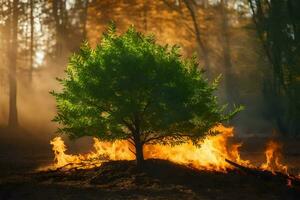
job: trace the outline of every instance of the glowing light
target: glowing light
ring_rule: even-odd
[[[43,63],[45,55],[45,52],[40,50],[39,52],[38,50],[35,54],[35,59],[36,65],[33,66],[36,68],[37,68]]]
[[[280,153],[282,146],[278,143],[272,140],[267,143],[267,147],[265,153],[266,158],[266,162],[261,165],[261,167],[262,169],[271,171],[274,173],[275,171],[279,171],[285,173],[287,173],[288,167],[280,162],[281,155],[281,151]]]
[[[196,145],[189,141],[189,142],[174,146],[156,144],[154,145],[144,145],[144,155],[145,159],[155,158],[169,160],[173,162],[189,166],[195,168],[203,170],[226,172],[234,167],[224,160],[228,159],[241,165],[254,168],[254,167],[249,160],[243,160],[240,155],[239,149],[242,145],[241,143],[229,145],[227,140],[235,135],[232,127],[226,127],[219,125],[213,129],[221,133],[217,135],[209,135]],[[94,150],[87,154],[72,155],[66,153],[66,147],[63,141],[60,137],[56,137],[51,142],[52,147],[55,157],[55,163],[46,169],[53,168],[62,168],[69,169],[74,167],[79,168],[91,168],[97,166],[101,166],[102,163],[109,160],[134,160],[135,158],[133,151],[134,147],[127,141],[103,142],[96,138],[94,138]],[[260,169],[272,171],[272,172],[279,171],[287,174],[288,167],[280,163],[280,154],[281,146],[277,143],[271,140],[267,145],[265,153],[266,157],[266,163],[261,164]]]

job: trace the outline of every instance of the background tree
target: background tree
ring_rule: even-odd
[[[238,102],[248,107],[232,124],[241,135],[255,134],[260,135],[267,135],[275,128],[287,133],[291,130],[298,131],[287,127],[297,127],[288,124],[297,124],[299,114],[295,113],[296,106],[286,106],[297,104],[297,69],[297,65],[283,64],[284,80],[290,76],[294,86],[289,95],[294,99],[288,97],[285,89],[281,88],[281,93],[275,92],[273,65],[269,62],[256,33],[248,0],[223,0],[224,13],[221,9],[221,0],[163,0],[159,1],[139,0],[122,1],[82,0],[75,1],[71,0],[50,1],[46,0],[19,0],[18,5],[17,63],[16,76],[19,119],[25,128],[29,124],[45,124],[53,128],[48,131],[53,133],[54,125],[48,121],[55,111],[54,101],[45,94],[49,89],[58,86],[52,77],[62,75],[71,52],[77,52],[82,41],[87,40],[94,47],[99,40],[99,35],[103,32],[109,20],[114,20],[119,27],[118,32],[124,32],[132,23],[139,31],[156,34],[158,43],[179,44],[182,48],[183,57],[196,52],[199,57],[199,65],[206,70],[205,76],[209,78],[217,76],[222,73],[222,81],[216,94],[221,101],[231,104],[238,103],[235,99],[226,97],[231,93],[237,94]],[[0,58],[2,62],[0,66],[0,105],[0,126],[6,126],[9,114],[9,74],[11,58],[9,51],[9,47],[11,43],[12,7],[14,0],[0,0]],[[284,0],[280,5],[272,8],[275,20],[276,12],[285,17],[278,20],[282,27],[297,27],[297,0]],[[260,35],[266,36],[266,30],[271,31],[271,18],[267,18],[269,11],[267,1],[252,1],[262,3],[265,21],[259,22],[265,33]],[[280,35],[296,36],[299,28],[288,29],[291,34],[286,34],[286,28],[279,28],[284,31]],[[36,111],[37,105],[45,111],[43,116],[35,117],[31,114]],[[233,81],[234,87],[226,87],[226,80]],[[230,58],[231,67],[226,67],[225,58]],[[292,118],[287,117],[288,109],[292,110],[291,114]],[[297,50],[290,54],[296,59]],[[207,56],[209,64],[205,64],[205,51]],[[284,23],[287,19],[292,19],[293,23]],[[298,45],[287,45],[292,50]],[[299,40],[289,40],[286,44],[292,43]],[[294,70],[290,70],[287,66],[294,66]],[[272,29],[275,34],[276,22]],[[204,49],[200,46],[199,41],[203,43]],[[45,110],[45,103],[49,109]],[[271,45],[274,40],[269,40]],[[190,11],[186,3],[191,7]],[[55,5],[59,10],[54,9]]]
[[[78,0],[73,2],[64,0],[57,1],[53,0],[51,5],[52,11],[50,12],[53,16],[54,28],[55,32],[54,33],[55,37],[53,38],[56,43],[55,44],[53,57],[56,62],[63,60],[62,58],[66,58],[64,55],[79,48],[80,44],[83,39],[86,39],[86,24],[88,16],[89,0]],[[71,43],[68,41],[74,41]]]
[[[150,143],[168,142],[172,143],[183,142],[189,139],[196,141],[216,125],[227,119],[236,113],[238,109],[229,114],[223,114],[224,106],[219,106],[213,93],[216,88],[216,82],[211,86],[203,76],[203,72],[198,69],[198,64],[195,59],[185,60],[181,59],[178,47],[163,46],[156,44],[153,37],[143,35],[132,27],[120,36],[116,34],[113,24],[104,34],[100,44],[94,50],[85,43],[81,48],[80,52],[72,56],[66,72],[68,77],[59,80],[63,87],[62,92],[51,92],[56,97],[58,113],[54,120],[63,126],[58,130],[73,137],[79,137],[88,135],[95,136],[103,140],[127,139],[134,145],[137,164],[140,168],[143,163],[143,144]]]
[[[11,32],[10,31],[11,40],[10,38],[9,55],[9,86],[9,117],[8,124],[10,127],[14,127],[18,126],[18,122],[17,101],[17,82],[16,73],[17,69],[18,37],[18,32],[19,10],[19,1],[17,0],[13,0],[12,5],[10,8],[12,13],[11,15],[10,22],[11,26],[9,27]]]
[[[223,63],[224,70],[223,75],[224,73],[225,84],[226,94],[227,98],[226,98],[228,102],[231,102],[238,103],[239,96],[238,91],[236,85],[236,78],[233,70],[232,63],[231,54],[230,39],[229,26],[228,5],[228,1],[226,0],[220,0],[221,25],[221,32],[222,30],[221,39],[223,57],[224,65]]]
[[[199,55],[202,55],[204,60],[204,64],[207,71],[209,72],[210,68],[210,64],[208,48],[207,47],[201,36],[202,33],[201,32],[199,23],[199,19],[197,16],[198,11],[197,8],[197,4],[193,1],[195,0],[183,0],[184,3],[189,11],[191,17],[193,22],[194,32],[198,46],[199,46]]]
[[[264,92],[266,99],[269,103],[269,113],[268,117],[274,121],[279,131],[284,134],[295,135],[300,132],[300,127],[299,123],[300,117],[300,63],[300,14],[297,12],[300,8],[300,2],[295,0],[285,0],[259,1],[249,0],[253,15],[253,19],[256,26],[257,32],[262,43],[266,54],[271,64],[271,73],[265,74],[265,78]]]
[[[34,23],[35,25],[34,20],[34,7],[35,3],[34,0],[30,0],[29,5],[30,3],[30,64],[29,62],[30,67],[29,74],[29,79],[31,83],[32,81],[33,66],[34,62]]]
[[[200,23],[201,23],[198,16],[199,8],[199,7],[195,0],[179,0],[175,1],[163,0],[164,3],[173,10],[178,12],[179,13],[180,13],[182,18],[185,18],[185,14],[183,11],[183,7],[184,9],[183,4],[188,11],[188,18],[192,19],[192,28],[187,25],[187,29],[191,31],[195,37],[198,48],[197,49],[198,57],[203,58],[204,64],[205,69],[208,76],[210,77],[210,73],[211,67],[209,56],[209,50],[206,43],[205,42],[202,38],[203,34],[200,28]],[[202,2],[200,3],[205,5],[203,6],[207,6],[206,2]]]

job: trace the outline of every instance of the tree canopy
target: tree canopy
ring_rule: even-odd
[[[196,141],[209,131],[212,127],[234,115],[239,109],[228,114],[224,113],[225,107],[218,104],[217,99],[213,94],[217,87],[217,81],[211,84],[203,76],[204,72],[198,68],[198,64],[195,58],[185,59],[181,57],[178,46],[158,45],[153,36],[144,35],[131,26],[125,33],[118,35],[115,27],[112,23],[103,35],[101,41],[93,50],[88,43],[84,43],[78,52],[71,57],[66,71],[66,78],[58,79],[63,87],[62,92],[52,92],[57,102],[57,115],[54,120],[60,124],[59,132],[65,133],[72,137],[95,136],[103,140],[113,141],[120,139],[127,139],[135,146],[137,162],[141,164],[143,160],[143,145],[147,143],[168,142],[183,142],[189,139]]]

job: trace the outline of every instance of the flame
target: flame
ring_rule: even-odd
[[[52,140],[51,140],[50,144],[54,146],[53,147],[52,149],[54,153],[55,157],[54,159],[56,164],[55,164],[57,168],[60,167],[67,165],[70,163],[79,163],[80,161],[79,156],[69,155],[65,153],[66,151],[67,150],[65,145],[64,142],[61,137],[57,137]]]
[[[194,144],[191,141],[174,146],[164,145],[159,144],[153,145],[144,145],[144,155],[146,159],[153,158],[169,160],[173,162],[188,165],[195,168],[209,170],[220,171],[224,172],[233,167],[224,160],[227,158],[233,161],[243,164],[249,164],[249,161],[245,161],[241,159],[238,150],[241,144],[235,145],[228,147],[227,143],[229,138],[234,136],[233,127],[228,128],[220,125],[213,129],[221,134],[215,135],[210,135],[204,138],[201,142]],[[70,168],[74,167],[81,168],[89,168],[101,165],[104,161],[111,160],[131,160],[135,159],[132,149],[134,149],[132,145],[127,141],[103,142],[96,138],[94,138],[94,151],[87,154],[72,155],[66,153],[67,149],[61,137],[56,137],[51,142],[53,148],[55,159],[54,158],[55,163],[48,168]]]
[[[66,153],[67,149],[61,137],[56,137],[49,143],[53,146],[52,149],[54,153],[54,164],[40,169],[41,170],[64,168],[68,169],[73,168],[86,168],[86,169],[100,166],[104,161],[111,160],[134,160],[134,155],[130,152],[128,152],[129,147],[129,143],[125,141],[117,141],[112,143],[108,142],[102,142],[98,139],[94,137],[94,146],[93,144],[94,151],[87,154],[82,154],[76,155],[68,154]]]
[[[249,160],[243,160],[240,155],[239,149],[242,145],[241,143],[235,144],[228,144],[228,139],[234,136],[234,131],[233,127],[226,127],[222,125],[218,125],[213,129],[221,134],[209,135],[195,145],[192,141],[173,146],[157,144],[149,144],[144,146],[144,155],[145,159],[153,158],[169,160],[173,162],[186,165],[197,169],[224,172],[234,167],[224,160],[228,159],[238,164],[249,167],[254,167]],[[125,140],[121,140],[113,142],[103,142],[96,138],[94,140],[93,151],[89,153],[85,154],[74,155],[66,153],[67,149],[61,137],[56,137],[50,142],[55,156],[54,164],[46,168],[51,169],[64,168],[68,169],[73,168],[90,168],[100,166],[104,162],[110,160],[134,160],[135,158],[132,144]],[[266,162],[262,164],[259,168],[264,170],[268,170],[274,173],[278,171],[286,173],[288,169],[286,165],[281,164],[280,160],[281,156],[280,152],[282,145],[271,140],[267,145],[265,153],[266,158]]]
[[[266,160],[266,162],[261,165],[261,169],[266,170],[268,170],[274,173],[276,172],[274,171],[279,171],[287,174],[288,167],[280,162],[280,158],[282,157],[281,153],[282,145],[272,140],[267,143],[267,148],[265,152]]]
[[[195,145],[191,142],[189,142],[178,145],[172,147],[167,145],[146,145],[144,151],[147,158],[153,158],[166,159],[172,161],[176,163],[184,164],[200,169],[207,170],[224,171],[233,167],[225,161],[225,158],[229,159],[236,162],[242,163],[247,163],[247,161],[242,161],[238,152],[238,146],[232,147],[228,147],[227,143],[228,139],[234,135],[233,129],[232,127],[228,128],[221,125],[218,126],[213,129],[221,134],[207,136],[204,140],[199,143]]]

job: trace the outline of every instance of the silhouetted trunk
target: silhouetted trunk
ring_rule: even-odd
[[[143,23],[145,32],[147,32],[147,12],[148,7],[147,3],[148,5],[148,0],[144,0],[143,15]]]
[[[139,133],[135,133],[134,140],[135,146],[135,150],[136,160],[137,168],[141,169],[143,167],[144,163],[143,146],[143,145],[140,139],[140,135]]]
[[[191,15],[195,32],[196,40],[198,45],[198,49],[201,51],[198,50],[198,54],[203,56],[204,64],[209,77],[210,67],[210,62],[208,53],[208,49],[204,43],[201,37],[201,33],[199,24],[198,23],[197,15],[194,6],[195,6],[194,3],[190,0],[184,0],[184,2],[189,11],[190,15]]]
[[[228,18],[227,9],[227,4],[225,0],[221,0],[220,2],[221,10],[221,17],[222,41],[222,47],[224,64],[225,85],[227,97],[227,101],[233,103],[237,103],[236,100],[237,102],[239,96],[238,91],[236,87],[236,78],[233,71],[232,67],[231,54],[230,42],[229,37]]]
[[[9,119],[8,123],[9,127],[17,127],[18,125],[17,101],[17,79],[16,81],[17,57],[18,43],[17,39],[18,29],[18,5],[19,1],[18,0],[14,0],[13,3],[12,15],[10,16],[12,17],[11,22],[11,41],[9,53],[10,53],[9,62]]]
[[[253,14],[252,17],[255,24],[257,32],[262,43],[267,56],[272,67],[272,80],[269,81],[272,86],[268,92],[272,95],[265,96],[269,106],[269,112],[272,114],[271,117],[276,122],[279,132],[283,134],[288,133],[292,136],[299,132],[300,127],[299,124],[300,117],[299,112],[299,91],[299,85],[297,88],[297,77],[299,77],[299,71],[295,70],[299,66],[298,62],[299,46],[300,40],[298,39],[300,35],[299,26],[299,16],[297,12],[300,8],[299,0],[290,0],[284,1],[276,0],[270,1],[248,0]],[[264,78],[267,79],[271,76],[269,72]]]
[[[88,9],[89,5],[89,1],[87,0],[84,5],[83,18],[83,31],[82,35],[84,40],[88,39],[87,38],[87,29],[86,25],[87,25]]]
[[[141,137],[140,122],[140,118],[138,114],[135,114],[134,120],[133,137],[134,141],[135,149],[136,160],[137,168],[142,169],[142,168],[144,164],[143,145],[143,141],[141,141]]]
[[[30,82],[32,82],[33,70],[33,64],[34,54],[33,56],[34,50],[34,17],[33,15],[34,11],[33,13],[34,7],[34,0],[30,0],[30,67],[29,78]]]
[[[256,0],[248,0],[252,13],[253,13],[252,18],[255,25],[257,34],[261,42],[263,48],[269,61],[273,68],[272,74],[266,74],[264,78],[264,87],[263,92],[270,114],[269,114],[274,121],[280,133],[284,133],[288,130],[283,120],[284,115],[283,115],[281,107],[282,102],[279,87],[279,83],[275,73],[275,69],[279,67],[278,59],[274,59],[272,52],[271,44],[266,39],[270,36],[265,33],[266,19],[266,14],[263,8],[263,4],[264,2]]]
[[[52,13],[54,18],[56,35],[55,55],[55,56],[58,60],[64,52],[65,42],[63,39],[66,34],[66,27],[65,20],[66,22],[65,16],[66,18],[65,7],[65,0],[62,0],[58,1],[54,0],[53,2],[52,0]]]

